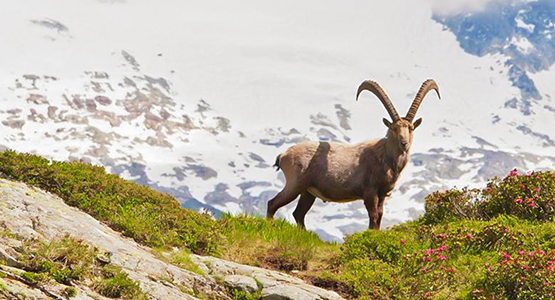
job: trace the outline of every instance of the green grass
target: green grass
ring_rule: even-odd
[[[189,210],[180,208],[180,204],[172,197],[166,194],[161,194],[145,186],[141,186],[112,174],[107,174],[103,168],[80,162],[55,162],[32,154],[21,154],[11,151],[0,152],[0,172],[7,178],[31,184],[58,195],[68,204],[79,208],[116,230],[142,244],[154,247],[182,247],[190,249],[193,253],[210,254],[217,253],[220,239],[218,224],[207,215],[195,213]]]
[[[104,296],[111,298],[136,299],[147,299],[147,296],[140,290],[139,283],[129,278],[125,272],[122,272],[120,267],[112,265],[103,267],[101,271],[102,276],[96,279],[93,284],[94,289]]]
[[[76,296],[77,291],[70,286],[77,282],[89,286],[104,296],[112,298],[129,299],[147,299],[146,295],[140,289],[138,283],[128,278],[127,274],[119,267],[111,264],[99,261],[98,257],[104,254],[96,248],[69,236],[55,238],[47,242],[39,240],[24,240],[18,257],[24,271],[19,275],[30,282],[38,284],[46,284],[53,281],[69,286],[63,292],[68,297]]]
[[[434,193],[426,197],[426,213],[422,218],[382,231],[367,231],[347,236],[343,245],[322,242],[314,233],[304,231],[282,220],[268,221],[259,217],[223,215],[220,220],[214,221],[207,216],[179,208],[179,203],[171,197],[105,173],[103,168],[77,162],[52,162],[36,156],[8,151],[0,154],[0,172],[4,177],[29,183],[59,195],[66,203],[80,208],[117,230],[143,244],[154,248],[159,257],[180,267],[202,274],[189,259],[189,253],[210,254],[238,262],[285,271],[296,270],[295,274],[319,286],[335,290],[349,299],[547,299],[555,295],[555,263],[555,173],[543,172],[519,175],[514,171],[503,179],[493,178],[484,189],[466,190],[452,190]],[[87,275],[89,271],[77,262],[69,271],[43,263],[34,262],[42,271],[35,272],[62,282],[69,279]],[[116,272],[101,281],[95,281],[95,286],[110,295],[121,286],[134,286]],[[234,291],[228,291],[233,299],[250,299],[257,296]],[[81,257],[88,257],[87,249],[76,248]]]
[[[253,263],[259,266],[264,266],[286,271],[297,270],[307,270],[309,263],[314,262],[323,249],[331,252],[338,249],[338,245],[323,243],[315,233],[302,230],[286,221],[280,219],[271,221],[258,217],[244,215],[232,216],[225,213],[221,219],[223,234],[226,238],[225,248],[222,252],[222,256],[227,259],[242,263]]]

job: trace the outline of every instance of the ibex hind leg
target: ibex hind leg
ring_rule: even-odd
[[[297,196],[303,191],[296,186],[286,184],[283,190],[277,194],[274,198],[269,201],[267,205],[267,218],[272,220],[275,214],[278,209],[288,204],[297,198]]]
[[[293,215],[296,221],[297,225],[304,229],[306,229],[304,221],[305,217],[307,213],[314,203],[316,197],[307,191],[304,191],[301,195],[300,199],[294,212],[293,211]]]

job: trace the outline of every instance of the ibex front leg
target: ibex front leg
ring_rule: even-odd
[[[366,208],[368,212],[369,220],[369,229],[372,229],[379,230],[380,225],[379,224],[379,213],[378,211],[379,199],[378,195],[376,191],[370,191],[364,194],[364,203]]]
[[[390,194],[389,192],[388,194],[379,196],[379,200],[377,209],[378,213],[378,229],[381,228],[381,223],[384,210],[384,206],[385,198],[389,196]]]

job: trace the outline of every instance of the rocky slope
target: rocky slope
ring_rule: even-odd
[[[191,256],[192,261],[202,270],[203,276],[161,261],[149,248],[142,246],[114,231],[78,209],[67,206],[60,198],[24,184],[1,179],[0,184],[0,230],[10,233],[9,237],[3,236],[0,240],[0,259],[6,263],[0,265],[1,272],[10,276],[0,278],[0,298],[13,299],[45,299],[48,291],[52,296],[61,295],[65,286],[58,284],[50,284],[39,289],[24,283],[17,276],[22,273],[18,261],[18,254],[23,241],[27,239],[39,239],[50,240],[67,234],[97,247],[104,252],[110,253],[110,262],[121,267],[128,276],[139,283],[141,289],[152,299],[196,299],[200,296],[204,299],[231,299],[228,292],[234,289],[243,290],[250,293],[259,293],[262,299],[342,299],[336,293],[323,290],[309,285],[298,279],[282,273],[237,264],[211,257]],[[75,299],[106,299],[87,287],[76,285],[77,295]]]

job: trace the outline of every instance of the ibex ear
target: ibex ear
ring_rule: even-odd
[[[422,118],[417,119],[413,124],[415,130],[420,124],[421,126],[422,120]]]
[[[392,123],[387,120],[388,119],[383,118],[382,120],[386,127],[390,128],[392,124]]]

